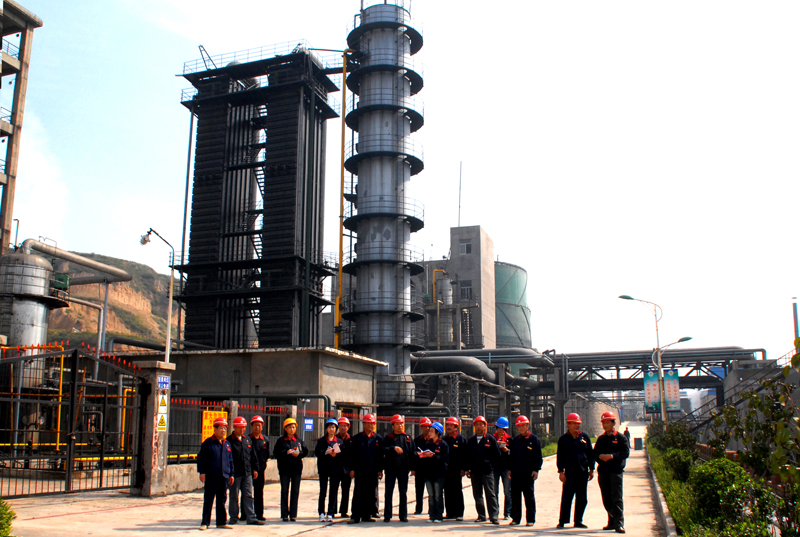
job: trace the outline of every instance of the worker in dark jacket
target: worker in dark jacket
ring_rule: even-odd
[[[422,447],[417,447],[418,460],[417,465],[421,470],[426,480],[426,485],[429,498],[429,521],[436,523],[442,523],[444,511],[444,498],[443,493],[449,459],[449,446],[442,438],[444,432],[444,426],[439,422],[433,422],[429,430],[427,443]]]
[[[486,507],[487,506],[489,518],[492,524],[499,524],[499,512],[494,480],[495,469],[500,466],[500,452],[495,438],[487,433],[487,422],[483,416],[477,416],[473,421],[474,435],[467,442],[467,476],[471,479],[472,489],[478,515],[476,522],[486,522]],[[486,499],[486,506],[484,505],[484,494]]]
[[[574,528],[587,528],[582,521],[587,503],[587,491],[588,483],[593,477],[595,463],[590,438],[586,433],[579,431],[582,423],[580,416],[574,412],[567,416],[567,432],[559,438],[557,446],[557,456],[556,463],[560,481],[563,483],[558,528],[564,528],[569,521],[573,497],[575,497]]]
[[[499,507],[500,488],[502,482],[504,499],[503,506],[503,520],[509,520],[511,517],[511,510],[512,502],[511,497],[510,480],[507,473],[510,469],[510,451],[508,447],[511,437],[508,433],[509,423],[507,417],[500,417],[496,420],[494,437],[498,444],[501,454],[500,467],[495,470],[495,487]]]
[[[529,429],[530,422],[526,416],[519,416],[515,424],[519,434],[510,441],[510,466],[509,477],[511,482],[512,502],[512,520],[509,525],[517,525],[521,523],[522,507],[522,498],[525,502],[527,526],[532,526],[535,522],[536,509],[534,495],[534,483],[543,464],[540,440]]]
[[[337,504],[338,487],[344,471],[344,443],[337,435],[338,423],[336,419],[331,418],[326,423],[326,435],[318,439],[315,449],[316,454],[320,489],[318,503],[319,522],[331,522],[336,512]],[[327,514],[325,508],[325,498],[329,487]]]
[[[384,438],[384,470],[386,475],[384,503],[384,522],[389,522],[392,517],[392,501],[394,489],[396,482],[399,495],[399,521],[408,523],[407,512],[407,494],[409,473],[414,474],[414,466],[417,459],[415,445],[412,439],[404,431],[404,418],[399,415],[394,415],[391,420],[393,431]]]
[[[308,454],[308,450],[303,441],[296,436],[297,426],[296,419],[288,418],[284,420],[284,435],[276,441],[273,455],[277,462],[281,487],[281,519],[285,522],[296,522],[300,482],[302,477],[303,463],[302,459]]]
[[[449,452],[449,459],[447,473],[444,488],[446,519],[463,520],[465,506],[464,505],[462,478],[466,474],[467,458],[466,438],[459,431],[459,420],[455,417],[450,417],[446,419],[444,441],[448,444]]]
[[[258,459],[253,449],[253,445],[250,437],[244,434],[248,424],[244,417],[240,416],[234,419],[233,426],[234,431],[228,438],[229,443],[231,444],[235,471],[234,476],[234,483],[229,488],[229,525],[238,523],[240,514],[239,495],[240,490],[242,495],[242,520],[246,520],[248,524],[263,525],[264,523],[256,518],[253,507],[253,478],[257,476]]]
[[[211,510],[216,498],[216,522],[217,528],[232,528],[227,523],[227,516],[225,507],[227,487],[234,483],[234,468],[231,445],[226,439],[228,423],[225,418],[220,417],[213,422],[214,434],[203,442],[197,457],[197,470],[204,485],[204,492],[202,518],[200,529],[205,531],[210,524]]]
[[[337,437],[341,439],[344,445],[345,455],[343,461],[344,466],[343,471],[343,475],[340,483],[342,494],[339,512],[340,518],[345,518],[349,516],[348,512],[350,493],[350,489],[352,480],[349,474],[350,470],[347,461],[347,450],[351,440],[351,437],[348,432],[351,423],[347,417],[342,416],[338,419],[339,427]]]
[[[423,506],[425,490],[425,478],[420,467],[415,465],[414,477],[415,479],[416,506],[414,514],[418,515],[423,513]],[[424,447],[428,440],[428,432],[432,423],[430,419],[426,417],[422,417],[419,422],[421,434],[414,439],[414,443],[417,448]]]
[[[253,482],[254,492],[253,496],[254,502],[254,510],[256,518],[261,521],[265,520],[263,513],[264,509],[263,494],[267,462],[270,456],[270,443],[268,438],[262,434],[264,423],[263,417],[255,416],[251,420],[251,433],[250,437],[253,445],[253,450],[258,461],[258,466],[254,469],[257,475]]]
[[[354,488],[351,519],[347,523],[352,524],[363,522],[374,522],[375,502],[375,492],[378,482],[383,476],[382,470],[383,458],[383,438],[375,432],[377,420],[373,414],[365,414],[362,421],[364,430],[351,438],[350,444],[347,448],[348,452],[347,460],[351,478],[354,479]]]
[[[629,445],[625,436],[615,430],[616,418],[614,412],[604,412],[601,417],[604,433],[598,437],[594,449],[594,456],[597,463],[598,482],[604,507],[608,515],[608,523],[604,530],[614,529],[618,533],[624,533],[623,474],[627,459],[630,453]]]

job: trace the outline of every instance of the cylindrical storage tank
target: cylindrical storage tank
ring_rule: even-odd
[[[8,347],[46,345],[47,337],[49,309],[47,303],[50,298],[50,283],[53,278],[53,267],[44,257],[30,254],[14,253],[0,257],[0,334],[8,335]],[[33,388],[41,385],[43,376],[43,360],[32,360],[24,365],[18,385],[24,388]]]
[[[523,268],[509,263],[495,262],[496,340],[497,347],[521,347],[528,348],[532,347],[532,342],[530,320],[530,310],[527,304],[527,273]]]

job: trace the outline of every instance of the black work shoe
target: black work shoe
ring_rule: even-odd
[[[479,516],[475,521],[476,523],[485,522],[487,520],[486,517],[483,517]]]
[[[238,523],[238,519],[234,518],[233,518],[228,521],[228,525],[234,525]]]
[[[249,525],[265,525],[265,523],[261,521],[256,519],[257,520],[247,521],[248,526]]]
[[[574,525],[575,528],[581,528],[585,529],[589,527],[588,526],[582,523],[578,522],[577,521]]]
[[[347,524],[357,524],[361,521],[355,519],[351,519],[347,521]]]
[[[400,518],[399,521],[403,523],[408,523],[408,519],[406,518]]]
[[[565,524],[563,523],[558,523],[556,527],[558,529],[563,529],[565,526]]]
[[[614,526],[610,524],[609,524],[602,528],[602,530],[606,531],[611,530],[615,530]]]
[[[364,522],[372,523],[376,522],[376,519],[372,518],[366,518],[361,521]]]
[[[499,525],[499,520],[497,519],[491,519],[491,523],[495,525]]]
[[[383,521],[385,523],[389,523],[391,519],[388,519],[384,518]]]
[[[626,533],[624,527],[620,526],[614,529],[618,533]]]

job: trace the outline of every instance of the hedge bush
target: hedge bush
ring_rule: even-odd
[[[683,449],[673,449],[668,450],[664,455],[664,462],[666,467],[670,469],[675,480],[685,483],[688,479],[691,471],[697,458],[696,452]]]
[[[16,517],[16,513],[11,508],[10,504],[5,501],[4,499],[0,498],[0,537],[6,537],[11,536],[12,522]]]

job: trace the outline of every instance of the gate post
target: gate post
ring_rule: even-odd
[[[144,361],[136,363],[141,369],[141,375],[150,388],[143,406],[144,418],[144,429],[142,433],[142,454],[144,477],[142,488],[134,492],[142,496],[158,496],[166,494],[166,481],[168,458],[168,429],[171,376],[176,367],[175,364],[158,361]],[[159,406],[164,398],[166,402],[166,414],[164,405]]]

